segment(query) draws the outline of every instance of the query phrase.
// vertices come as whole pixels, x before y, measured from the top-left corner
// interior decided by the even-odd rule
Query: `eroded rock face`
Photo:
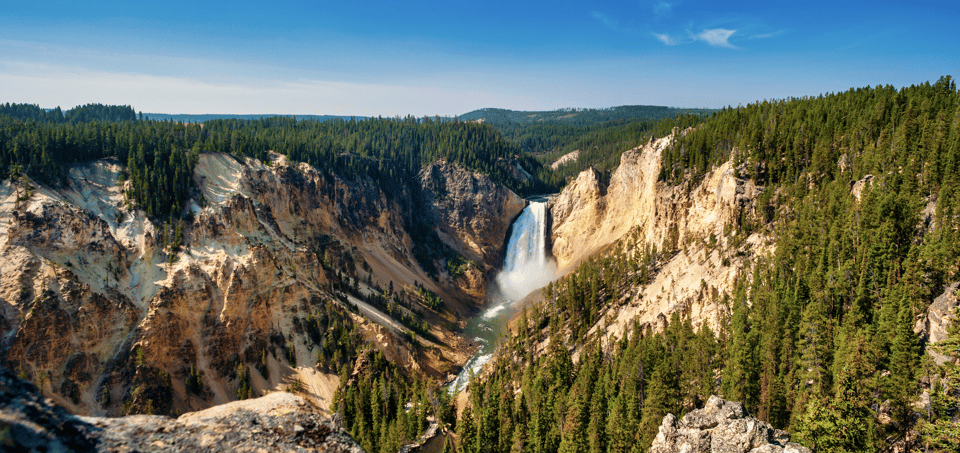
[[[372,315],[376,307],[354,308],[361,301],[344,293],[340,273],[349,275],[361,294],[388,286],[399,292],[417,283],[440,295],[453,312],[466,312],[482,301],[483,275],[466,273],[455,279],[426,272],[415,257],[412,232],[421,226],[420,187],[382,187],[366,179],[347,180],[303,164],[293,165],[276,156],[269,164],[218,154],[201,154],[194,176],[198,190],[190,203],[194,221],[177,226],[154,222],[130,204],[117,182],[123,166],[111,159],[71,167],[66,186],[55,189],[32,183],[0,181],[0,352],[8,365],[39,386],[45,394],[74,413],[117,416],[127,412],[179,414],[237,400],[240,372],[246,370],[254,396],[301,380],[313,403],[326,408],[338,383],[339,365],[317,365],[321,340],[312,339],[299,320],[333,310],[336,325],[386,349],[388,356],[416,369],[419,361],[429,361],[429,370],[448,370],[465,362],[468,352],[457,344],[455,316],[422,310],[439,342],[416,354],[392,339],[397,324]],[[479,175],[441,164],[438,179],[451,195],[433,202],[438,229],[478,260],[497,256],[511,219],[494,218],[514,212],[523,200]],[[201,383],[188,390],[186,380],[197,375]]]
[[[706,323],[716,332],[727,310],[719,301],[723,293],[728,293],[737,277],[748,270],[755,257],[772,251],[772,239],[756,233],[748,237],[739,236],[735,225],[742,214],[754,215],[754,202],[761,190],[752,180],[739,177],[732,161],[721,164],[696,182],[689,180],[673,185],[658,181],[663,150],[671,145],[672,135],[623,153],[619,167],[612,173],[608,184],[604,185],[599,173],[591,168],[583,172],[549,203],[552,220],[552,251],[562,272],[571,270],[580,261],[629,237],[627,252],[637,255],[646,247],[655,247],[667,258],[648,284],[637,288],[623,303],[615,305],[609,314],[610,322],[596,325],[592,331],[605,330],[605,335],[622,336],[636,318],[643,326],[661,327],[673,312],[680,311],[691,318],[696,326]]]
[[[548,203],[553,229],[552,234],[553,254],[558,260],[558,264],[564,266],[573,261],[577,250],[576,241],[583,241],[594,234],[595,228],[600,225],[602,219],[605,214],[606,200],[601,190],[599,172],[591,168],[581,172],[575,180],[565,187],[559,195],[550,199]]]
[[[753,202],[760,190],[751,180],[739,178],[731,162],[727,162],[707,174],[700,183],[690,188],[688,183],[672,186],[658,181],[662,151],[671,144],[672,136],[667,136],[643,146],[624,152],[619,166],[612,174],[606,187],[602,186],[599,173],[592,169],[585,170],[557,196],[551,199],[549,205],[553,222],[552,234],[553,254],[561,268],[565,268],[592,254],[597,250],[621,238],[633,229],[637,229],[645,241],[658,246],[668,239],[680,244],[692,237],[722,236],[724,224],[744,210],[752,212]]]
[[[955,282],[946,287],[944,292],[934,300],[916,323],[914,330],[928,346],[925,350],[939,363],[943,363],[949,358],[938,353],[929,346],[946,340],[948,333],[948,329],[955,317],[954,309],[959,305],[957,295],[960,288],[960,282]]]
[[[726,401],[714,394],[707,402],[704,408],[690,412],[679,420],[672,414],[665,416],[649,452],[656,453],[700,452],[705,453],[810,453],[810,449],[789,441],[789,435],[785,431],[774,429],[768,424],[746,414],[741,403]]]
[[[75,417],[43,397],[35,386],[18,379],[7,369],[0,367],[0,428],[5,432],[2,442],[3,451],[38,452],[211,451],[262,451],[293,452],[312,451],[361,453],[361,449],[345,431],[312,409],[302,397],[278,391],[260,398],[227,404],[203,411],[183,415],[176,419],[170,417],[141,415],[117,418]]]
[[[464,168],[457,164],[444,161],[437,161],[423,168],[419,175],[424,206],[430,206],[430,211],[417,214],[428,216],[437,227],[438,234],[445,243],[469,260],[482,264],[484,270],[497,269],[503,261],[502,254],[506,236],[512,222],[526,206],[526,201],[505,187],[496,185],[486,176]]]

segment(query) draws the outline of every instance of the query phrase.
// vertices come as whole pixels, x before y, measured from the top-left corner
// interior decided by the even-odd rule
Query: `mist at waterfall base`
[[[469,382],[471,375],[480,371],[485,363],[492,357],[498,337],[506,331],[507,324],[517,310],[516,303],[532,292],[545,286],[557,277],[556,263],[546,254],[547,216],[546,202],[540,201],[531,201],[513,224],[502,269],[496,278],[494,287],[488,290],[487,310],[480,316],[469,321],[464,333],[468,337],[474,337],[479,346],[479,350],[465,365],[463,369],[449,387],[450,394],[458,392]]]
[[[546,203],[532,202],[521,214],[513,225],[513,230],[508,245],[503,268],[497,278],[498,287],[502,295],[509,300],[518,301],[531,292],[545,286],[556,277],[556,263],[546,255],[546,236],[547,214]]]

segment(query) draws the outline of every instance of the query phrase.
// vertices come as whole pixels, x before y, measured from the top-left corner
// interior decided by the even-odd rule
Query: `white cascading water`
[[[513,224],[512,233],[508,241],[506,253],[502,269],[496,279],[497,287],[488,297],[488,308],[483,315],[468,322],[465,334],[474,336],[481,349],[465,365],[463,369],[449,387],[450,394],[458,392],[467,384],[472,373],[479,372],[482,367],[492,356],[497,336],[513,313],[512,306],[529,293],[550,283],[556,276],[556,265],[547,255],[546,246],[547,236],[547,214],[546,203],[542,201],[531,201]]]
[[[503,267],[497,278],[498,285],[503,296],[507,299],[513,301],[518,301],[531,292],[548,284],[554,279],[556,272],[555,263],[547,258],[546,249],[546,238],[547,212],[546,203],[532,201],[513,224],[513,231],[509,241]]]

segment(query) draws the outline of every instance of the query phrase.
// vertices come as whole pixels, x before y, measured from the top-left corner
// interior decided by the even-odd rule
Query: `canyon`
[[[54,189],[23,176],[0,184],[0,343],[7,366],[21,378],[33,382],[45,396],[75,414],[100,417],[145,413],[187,418],[152,420],[160,426],[211,418],[202,411],[218,406],[223,414],[245,410],[236,400],[254,398],[250,404],[286,407],[285,413],[337,413],[333,403],[337,388],[363,371],[358,351],[373,347],[403,370],[424,374],[455,392],[492,356],[495,340],[521,305],[538,304],[540,287],[575,270],[582,262],[616,253],[637,256],[652,249],[668,252],[648,280],[624,291],[589,328],[589,335],[625,340],[635,325],[649,332],[662,332],[673,314],[719,333],[733,314],[725,300],[760,261],[777,251],[770,227],[743,232],[740,219],[756,216],[762,190],[734,154],[699,177],[668,183],[661,179],[662,154],[685,132],[675,132],[622,153],[619,166],[608,175],[587,168],[557,194],[526,200],[480,173],[440,159],[422,168],[414,185],[345,178],[272,153],[268,162],[216,153],[202,153],[192,175],[196,186],[187,222],[164,222],[150,218],[127,199],[123,165],[111,158],[70,166],[66,183]],[[954,283],[916,323],[915,332],[925,341],[942,341],[956,300]],[[674,451],[691,423],[666,417],[654,451]],[[762,437],[777,445],[761,451],[802,450],[765,426]],[[90,418],[92,424],[122,433],[125,421]],[[711,399],[705,411],[732,404]],[[469,329],[486,329],[492,334],[481,338]],[[543,341],[533,348],[540,355],[549,347]],[[854,185],[851,194],[859,200],[863,187]]]
[[[316,407],[328,409],[342,367],[351,368],[352,348],[369,342],[405,367],[443,379],[467,360],[471,346],[456,334],[463,319],[478,311],[484,301],[487,277],[499,263],[501,250],[511,220],[523,209],[526,201],[475,172],[439,160],[421,171],[422,186],[385,189],[370,181],[347,180],[274,155],[268,163],[209,152],[201,156],[193,174],[198,191],[191,200],[191,221],[174,225],[150,219],[126,199],[119,162],[109,159],[71,166],[67,184],[55,190],[27,178],[4,181],[0,189],[0,226],[2,347],[8,365],[60,404],[77,414],[100,415],[146,412],[175,415],[237,400],[238,386],[248,386],[253,396],[297,384]],[[371,293],[408,302],[391,313],[369,302]],[[441,308],[422,305],[425,293],[443,301]],[[427,327],[414,335],[402,319]],[[308,320],[319,323],[320,329],[308,327]]]
[[[634,318],[654,327],[677,309],[715,327],[725,313],[704,291],[726,293],[733,279],[768,242],[759,234],[739,246],[749,254],[730,249],[723,226],[751,207],[758,189],[726,163],[697,185],[672,186],[657,181],[660,154],[673,138],[665,137],[624,153],[608,182],[602,183],[596,170],[585,170],[560,193],[531,203],[476,172],[441,160],[423,167],[416,185],[383,188],[369,180],[349,180],[273,154],[267,162],[215,153],[201,154],[193,175],[197,189],[190,201],[189,222],[165,223],[149,218],[126,198],[123,166],[117,160],[103,159],[70,167],[66,184],[55,189],[26,178],[6,180],[0,188],[0,239],[3,346],[6,361],[19,376],[34,382],[45,395],[77,415],[104,416],[144,413],[172,415],[192,413],[240,399],[294,390],[320,411],[333,411],[332,399],[353,352],[343,343],[372,345],[402,367],[448,381],[456,370],[479,371],[484,361],[471,362],[480,339],[461,334],[469,319],[494,320],[502,327],[516,311],[508,309],[525,295],[573,269],[577,263],[629,237],[635,246],[671,242],[685,245],[641,292],[611,309],[613,322],[593,327],[621,337]],[[392,312],[369,301],[399,295],[413,302]],[[428,328],[415,333],[403,322],[405,314],[422,320]],[[441,299],[442,307],[426,307],[424,293]],[[324,320],[319,337],[307,326],[317,318]],[[481,340],[490,348],[496,336]],[[720,238],[707,248],[706,237]],[[486,302],[489,312],[477,317]]]

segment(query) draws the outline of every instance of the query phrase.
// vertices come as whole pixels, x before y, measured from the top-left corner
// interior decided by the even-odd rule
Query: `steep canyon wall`
[[[320,407],[327,407],[338,382],[339,366],[348,365],[349,345],[371,341],[402,365],[442,376],[464,363],[468,353],[455,331],[461,318],[477,309],[483,299],[487,275],[497,263],[509,223],[523,208],[525,201],[481,175],[441,161],[422,170],[422,184],[402,184],[386,187],[369,180],[348,180],[303,164],[292,164],[276,154],[268,164],[219,154],[202,154],[194,174],[197,190],[191,202],[190,222],[170,223],[148,218],[124,197],[121,163],[110,159],[71,167],[67,184],[55,189],[25,179],[0,184],[0,339],[5,364],[76,414],[115,415],[126,412],[181,413],[235,400],[246,385],[250,396],[296,383]],[[414,301],[397,312],[409,318],[423,319],[429,330],[415,337],[426,347],[415,347],[400,339],[409,329],[384,310],[361,301],[372,294]],[[429,309],[417,304],[416,284],[445,301],[441,309]],[[447,260],[458,263],[457,273],[448,271]]]
[[[549,201],[553,224],[551,236],[552,250],[560,268],[569,272],[581,261],[612,246],[626,237],[636,238],[635,244],[656,247],[668,257],[650,283],[635,290],[629,298],[614,306],[609,317],[613,321],[594,327],[620,336],[636,317],[643,324],[656,326],[678,310],[690,315],[695,325],[707,323],[715,330],[726,312],[718,296],[729,292],[736,277],[749,267],[754,257],[772,251],[772,239],[758,233],[740,237],[736,222],[744,212],[752,214],[756,197],[762,188],[756,186],[753,181],[739,176],[732,160],[715,168],[699,181],[685,180],[675,186],[659,180],[662,152],[673,140],[672,134],[623,153],[619,167],[611,174],[608,182],[602,181],[600,173],[591,169],[584,171],[559,194]]]

